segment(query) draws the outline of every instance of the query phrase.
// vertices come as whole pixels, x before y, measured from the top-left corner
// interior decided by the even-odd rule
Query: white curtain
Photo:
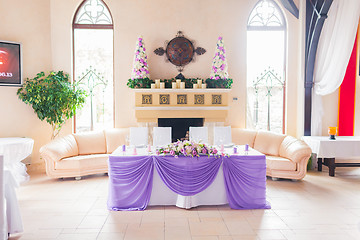
[[[346,71],[347,66],[353,47],[359,21],[360,11],[360,0],[334,0],[329,10],[328,17],[325,21],[319,42],[316,56],[314,72],[314,84],[312,102],[312,112],[311,135],[322,135],[322,119],[323,113],[322,96],[332,93],[338,89],[342,82]]]

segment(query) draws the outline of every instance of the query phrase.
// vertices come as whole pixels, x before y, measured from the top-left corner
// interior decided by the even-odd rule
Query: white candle
[[[160,79],[156,79],[155,82],[155,86],[156,88],[160,88]]]
[[[195,89],[198,88],[198,84],[193,84],[193,88]]]
[[[155,89],[156,87],[156,86],[153,82],[151,85],[151,89]]]
[[[177,88],[181,88],[181,79],[177,79],[176,82],[176,86]]]
[[[206,89],[207,85],[205,84],[200,85],[202,86],[202,89]]]
[[[164,89],[165,87],[165,83],[164,82],[160,82],[160,89]]]
[[[172,88],[175,89],[177,88],[177,83],[176,82],[172,82]]]
[[[202,85],[202,80],[197,80],[197,83],[199,87]]]
[[[181,89],[185,89],[185,82],[180,82],[180,87]]]

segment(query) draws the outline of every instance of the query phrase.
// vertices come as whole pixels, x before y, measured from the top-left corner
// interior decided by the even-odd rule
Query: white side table
[[[329,176],[335,176],[335,167],[360,167],[360,163],[336,163],[335,160],[337,158],[349,158],[360,157],[360,137],[356,136],[336,136],[336,140],[330,140],[328,136],[305,136],[301,138],[309,145],[312,150],[312,152],[317,154],[318,162],[318,171],[322,171],[322,165],[325,165],[329,167]]]

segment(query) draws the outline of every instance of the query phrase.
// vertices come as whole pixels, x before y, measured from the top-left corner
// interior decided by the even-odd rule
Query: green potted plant
[[[59,133],[66,120],[74,116],[76,109],[82,107],[85,101],[86,95],[85,91],[81,89],[75,84],[70,84],[70,79],[68,74],[62,71],[54,72],[52,71],[47,75],[43,72],[38,73],[34,78],[30,79],[28,78],[22,87],[18,89],[17,94],[20,99],[27,104],[31,105],[40,120],[46,120],[52,127],[52,139],[54,139]]]

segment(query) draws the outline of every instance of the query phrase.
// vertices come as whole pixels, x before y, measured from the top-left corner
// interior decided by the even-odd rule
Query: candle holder
[[[328,132],[330,141],[331,140],[336,140],[336,137],[335,137],[337,133],[337,127],[328,127]]]

